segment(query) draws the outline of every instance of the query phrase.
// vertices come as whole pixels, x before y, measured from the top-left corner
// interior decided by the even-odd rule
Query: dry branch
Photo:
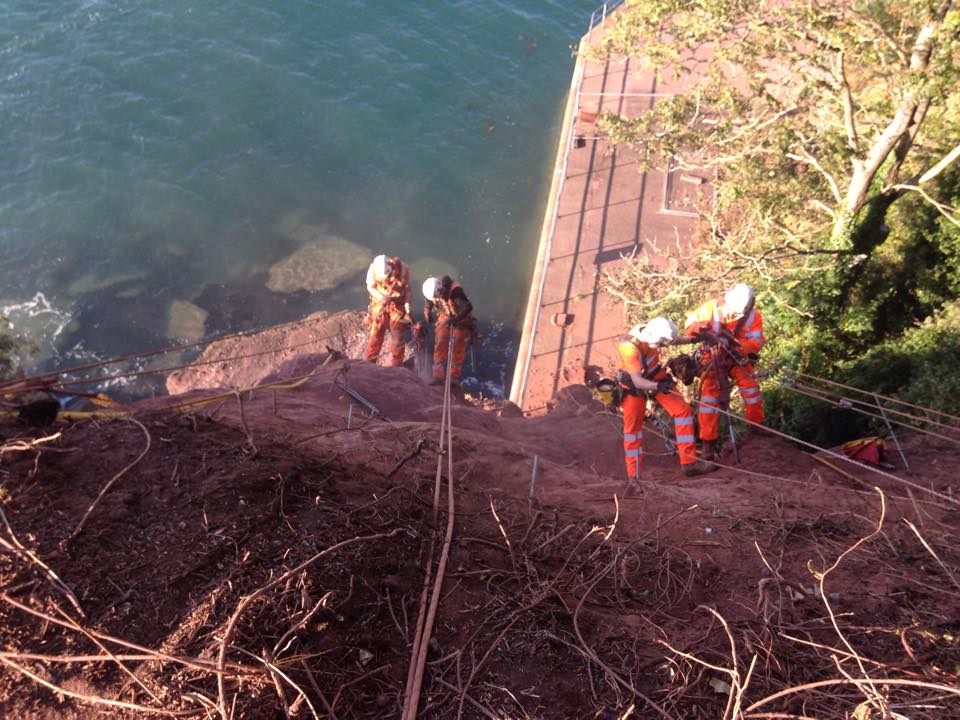
[[[61,548],[66,550],[70,543],[79,535],[92,512],[116,482],[140,462],[150,449],[152,440],[149,432],[145,426],[139,421],[132,417],[120,418],[124,421],[133,423],[139,427],[146,437],[146,444],[143,450],[134,461],[129,464],[107,482],[93,502],[89,507],[72,533],[61,542]]]
[[[387,533],[380,533],[373,535],[355,537],[340,542],[320,552],[256,590],[242,599],[228,621],[221,639],[217,662],[218,675],[217,679],[219,702],[219,710],[223,720],[230,720],[224,678],[226,663],[226,656],[238,619],[246,608],[256,599],[273,588],[293,577],[320,559],[336,551],[357,543],[384,539],[392,537],[399,533],[401,529],[397,528]]]

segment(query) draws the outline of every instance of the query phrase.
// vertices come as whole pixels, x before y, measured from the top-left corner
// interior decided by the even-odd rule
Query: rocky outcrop
[[[363,322],[364,314],[356,311],[344,311],[337,313],[317,312],[299,321],[276,326],[260,332],[219,340],[208,345],[192,367],[173,372],[167,377],[166,390],[172,395],[203,389],[227,389],[251,387],[277,372],[284,364],[299,356],[314,356],[331,348],[351,357],[358,357],[366,341],[366,328]]]

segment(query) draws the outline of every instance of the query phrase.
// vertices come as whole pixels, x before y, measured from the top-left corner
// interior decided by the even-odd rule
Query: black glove
[[[664,379],[657,382],[657,392],[662,393],[669,393],[673,391],[674,386],[674,382],[669,379]]]

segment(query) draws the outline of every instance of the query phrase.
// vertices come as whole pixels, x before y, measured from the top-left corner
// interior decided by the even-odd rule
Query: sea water
[[[271,281],[271,269],[308,244],[340,239],[367,258],[385,251],[415,264],[417,297],[425,273],[447,271],[461,278],[495,347],[484,349],[489,378],[505,384],[526,299],[573,61],[572,51],[597,0],[362,0],[338,3],[327,0],[59,0],[0,0],[0,310],[33,348],[29,366],[48,368],[168,346],[180,334],[211,336],[294,319],[314,310],[366,307],[361,271],[317,289]],[[174,308],[189,308],[193,315],[178,319]]]

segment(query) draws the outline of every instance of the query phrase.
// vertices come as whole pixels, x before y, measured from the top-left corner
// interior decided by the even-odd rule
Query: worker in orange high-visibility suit
[[[461,285],[447,275],[440,278],[432,277],[427,279],[422,287],[425,300],[423,312],[425,322],[429,324],[434,321],[433,315],[436,311],[435,339],[432,374],[433,378],[431,384],[439,384],[444,381],[448,359],[449,345],[453,344],[450,374],[452,384],[459,384],[462,366],[466,358],[468,348],[475,335],[474,320],[472,316],[472,305]]]
[[[412,323],[411,311],[412,291],[410,280],[410,267],[398,258],[378,255],[368,269],[366,283],[370,299],[368,318],[370,325],[370,334],[364,359],[369,362],[378,362],[385,337],[389,332],[386,351],[389,366],[398,366],[403,363],[405,351],[405,333]]]
[[[685,332],[692,341],[706,341],[701,357],[701,395],[698,416],[700,437],[702,441],[702,456],[709,460],[713,458],[719,433],[718,408],[729,402],[729,394],[722,398],[721,381],[715,370],[714,355],[716,353],[720,370],[737,385],[745,407],[745,416],[751,423],[762,424],[765,418],[763,402],[759,384],[755,377],[754,363],[766,340],[764,335],[762,315],[756,307],[753,288],[741,282],[730,289],[721,302],[711,299],[688,315]]]
[[[677,328],[673,322],[663,317],[656,317],[644,324],[635,325],[618,343],[621,370],[620,381],[624,396],[621,403],[624,420],[624,450],[628,478],[638,480],[643,466],[643,427],[648,397],[654,399],[673,417],[680,464],[687,476],[699,475],[716,469],[712,464],[697,460],[693,411],[680,394],[674,391],[674,384],[661,362],[658,348],[672,343],[677,337]]]

